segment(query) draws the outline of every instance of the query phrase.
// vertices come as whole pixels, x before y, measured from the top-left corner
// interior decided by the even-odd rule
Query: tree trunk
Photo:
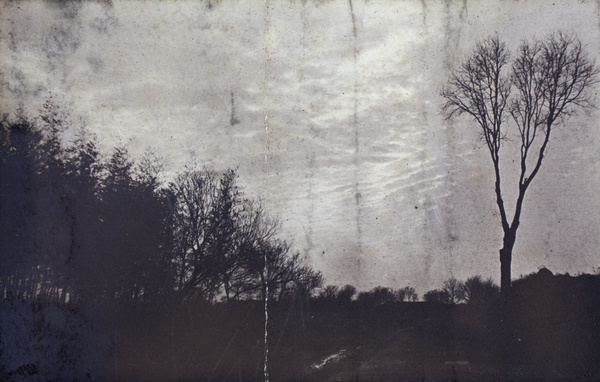
[[[510,229],[504,234],[503,247],[500,251],[501,275],[501,295],[503,300],[507,301],[510,293],[511,285],[511,269],[512,253],[513,249],[516,239],[516,229]]]

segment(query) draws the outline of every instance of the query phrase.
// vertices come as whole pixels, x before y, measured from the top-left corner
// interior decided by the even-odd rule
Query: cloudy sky
[[[167,177],[191,162],[215,170],[237,167],[245,194],[262,198],[270,211],[282,220],[282,236],[292,241],[306,263],[322,270],[329,284],[352,284],[363,290],[378,285],[397,287],[412,285],[422,294],[452,276],[463,279],[476,273],[499,280],[498,250],[503,239],[493,192],[490,157],[469,120],[446,121],[441,117],[439,91],[452,67],[461,61],[478,40],[497,31],[512,49],[524,39],[542,38],[555,29],[577,33],[597,62],[600,43],[600,9],[596,1],[440,1],[418,0],[368,2],[360,0],[217,1],[138,1],[90,2],[26,1],[4,2],[0,12],[0,112],[13,112],[20,106],[33,116],[47,98],[58,105],[75,127],[83,126],[107,148],[124,143],[134,156],[150,149],[163,158]],[[529,190],[514,255],[513,275],[527,274],[545,266],[556,272],[592,272],[598,261],[600,214],[600,133],[597,110],[569,120],[554,134],[543,168]],[[503,171],[511,172],[511,146],[507,148]],[[515,200],[510,189],[505,190],[507,200]]]

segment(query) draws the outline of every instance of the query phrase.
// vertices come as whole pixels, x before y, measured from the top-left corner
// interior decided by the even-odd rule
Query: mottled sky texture
[[[136,157],[149,148],[164,158],[166,178],[191,162],[212,169],[238,168],[241,184],[248,195],[262,198],[270,211],[282,219],[283,236],[291,240],[306,262],[323,271],[328,284],[352,284],[363,290],[378,285],[394,287],[412,285],[421,293],[440,285],[448,276],[463,279],[476,273],[499,280],[498,250],[503,236],[494,199],[490,157],[473,124],[465,118],[447,122],[441,117],[439,91],[452,67],[461,61],[477,41],[497,31],[514,48],[521,40],[543,37],[556,29],[577,33],[595,60],[600,52],[600,9],[596,1],[389,1],[367,2],[359,0],[303,1],[132,1],[96,2],[20,1],[2,3],[0,15],[0,112],[11,112],[20,106],[33,116],[47,98],[58,105],[75,127],[83,126],[107,148],[124,143]],[[513,275],[527,274],[545,266],[556,272],[592,272],[599,264],[600,228],[600,133],[597,110],[569,120],[554,133],[544,166],[529,190],[515,250]],[[507,175],[505,196],[513,206],[510,174],[515,146],[508,142],[502,169]]]

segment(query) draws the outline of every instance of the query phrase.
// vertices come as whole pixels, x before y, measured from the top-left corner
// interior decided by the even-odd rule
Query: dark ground
[[[496,305],[448,305],[422,302],[372,304],[355,301],[346,304],[333,301],[297,300],[270,302],[268,333],[270,381],[600,381],[600,280],[598,276],[553,276],[540,273],[516,282],[511,302],[503,307]],[[175,303],[152,307],[122,308],[115,307],[103,329],[111,335],[113,346],[111,356],[99,376],[103,380],[144,381],[255,381],[264,380],[264,307],[261,301],[241,301],[208,306],[199,302]],[[325,359],[338,353],[338,358]]]

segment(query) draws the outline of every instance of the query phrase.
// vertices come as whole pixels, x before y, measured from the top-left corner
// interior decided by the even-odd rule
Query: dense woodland
[[[277,220],[269,216],[259,201],[246,198],[238,187],[234,169],[221,172],[188,167],[169,182],[159,182],[161,169],[158,160],[149,155],[136,162],[131,159],[126,149],[121,147],[107,154],[100,153],[93,139],[86,139],[82,130],[70,142],[66,137],[68,128],[52,105],[46,104],[42,117],[35,121],[20,117],[9,119],[6,115],[0,122],[0,224],[3,234],[0,243],[0,293],[6,309],[19,309],[13,304],[32,304],[32,317],[45,306],[52,306],[73,319],[69,312],[84,307],[101,316],[102,306],[160,306],[168,302],[201,301],[210,305],[219,301],[252,300],[276,300],[295,295],[308,295],[322,284],[322,274],[300,264],[298,253],[292,253],[290,244],[278,237],[279,227]],[[9,341],[3,337],[1,372],[5,375],[15,372],[23,361],[9,354]],[[24,313],[15,311],[6,315],[19,320]],[[12,333],[4,323],[2,336]],[[66,352],[63,361],[74,354]]]
[[[194,297],[208,300],[257,298],[264,294],[264,286],[269,284],[269,293],[275,298],[287,294],[308,292],[321,285],[322,275],[298,264],[298,254],[291,253],[290,245],[278,237],[278,222],[267,215],[260,202],[245,198],[236,185],[236,175],[233,169],[218,173],[204,169],[188,168],[167,184],[159,183],[160,171],[159,162],[148,155],[135,164],[124,148],[117,148],[107,156],[100,154],[93,140],[86,140],[81,134],[68,146],[62,137],[63,123],[55,118],[51,107],[47,105],[47,112],[40,125],[21,119],[10,122],[5,118],[1,123],[2,226],[4,239],[1,243],[2,269],[0,280],[3,296],[30,299],[41,294],[61,303],[83,299],[90,301],[106,300],[147,301],[174,293],[182,299]]]
[[[485,380],[582,379],[598,376],[600,360],[600,276],[553,275],[548,269],[515,281],[510,302],[501,303],[499,286],[476,275],[463,282],[452,278],[420,298],[413,287],[377,287],[370,291],[358,291],[352,286],[325,286],[322,274],[302,264],[299,254],[280,235],[278,221],[267,213],[262,201],[250,199],[237,187],[235,170],[216,171],[190,167],[164,182],[159,161],[150,154],[134,162],[123,146],[105,154],[82,130],[75,135],[49,103],[38,120],[4,117],[0,122],[0,262],[0,375],[2,380],[63,381],[99,380],[120,381],[275,380],[279,381],[418,380]]]

